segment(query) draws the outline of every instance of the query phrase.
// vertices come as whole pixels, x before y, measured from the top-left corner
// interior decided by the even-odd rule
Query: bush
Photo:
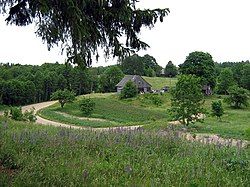
[[[88,98],[84,98],[84,99],[80,101],[80,105],[78,106],[80,106],[80,110],[84,113],[84,115],[88,116],[92,114],[95,107],[95,103],[92,99]]]
[[[122,91],[121,90],[120,98],[123,99],[136,97],[138,93],[138,90],[136,86],[132,81],[128,81],[125,85]]]
[[[10,109],[10,113],[9,111],[5,111],[4,113],[5,117],[9,117],[14,120],[19,121],[24,121],[35,122],[37,118],[36,117],[34,113],[34,107],[32,110],[28,111],[26,110],[23,114],[22,111],[21,107],[13,107]]]
[[[219,99],[219,101],[213,101],[211,105],[212,109],[212,115],[215,116],[221,120],[221,116],[225,113],[224,112],[222,105],[222,103]]]
[[[37,120],[37,119],[34,112],[34,108],[29,111],[26,110],[23,115],[25,121],[34,122]]]
[[[23,120],[23,116],[21,107],[12,107],[10,110],[10,118],[14,120],[21,121]]]
[[[241,108],[242,106],[246,106],[247,108],[248,104],[249,94],[248,90],[245,89],[237,86],[232,86],[234,87],[230,87],[228,93],[229,91],[229,95],[226,99],[225,97],[225,102],[232,106],[232,107],[237,108]]]
[[[142,103],[148,104],[152,104],[157,106],[161,106],[163,104],[163,100],[162,100],[160,95],[156,94],[151,94],[152,93],[148,94],[143,94],[140,100]]]

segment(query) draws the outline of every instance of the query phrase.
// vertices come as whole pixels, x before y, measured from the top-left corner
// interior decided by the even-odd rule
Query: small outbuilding
[[[125,85],[128,81],[132,81],[137,87],[139,92],[145,92],[143,93],[151,92],[151,90],[152,86],[145,80],[140,76],[138,75],[125,75],[125,77],[116,85],[117,91],[117,93],[120,93]]]
[[[203,93],[208,96],[208,95],[212,95],[213,93],[211,87],[208,85],[204,85],[202,89]]]

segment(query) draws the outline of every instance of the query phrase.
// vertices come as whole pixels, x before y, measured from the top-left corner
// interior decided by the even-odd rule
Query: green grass
[[[99,118],[107,120],[111,122],[101,122],[82,120],[69,118],[55,112],[61,112],[69,114],[73,116],[80,117],[84,117],[83,113],[79,110],[79,102],[81,99],[81,97],[77,98],[79,99],[73,103],[66,104],[64,108],[60,108],[60,104],[56,104],[40,111],[40,115],[48,119],[65,123],[83,126],[98,127],[120,126],[129,125],[136,125],[145,124],[151,121],[155,121],[160,119],[164,119],[169,117],[165,108],[157,109],[152,110],[152,109],[145,107],[145,104],[140,105],[137,103],[136,105],[136,100],[125,100],[125,101],[118,99],[116,95],[109,95],[102,97],[95,97],[95,95],[89,95],[86,97],[91,97],[95,103],[95,108],[92,115],[89,117],[95,118]]]
[[[250,121],[249,123],[250,115],[250,110],[249,108],[243,109],[237,109],[237,110],[227,107],[225,109],[225,113],[222,117],[221,121],[216,118],[209,115],[207,117],[203,123],[198,122],[191,126],[191,128],[195,128],[193,130],[194,132],[205,133],[219,134],[220,136],[230,138],[243,139],[250,140],[250,136],[249,133],[247,133],[250,129]]]
[[[103,122],[89,121],[66,117],[56,113],[56,111],[63,112],[78,117],[82,117],[83,115],[78,106],[79,101],[83,96],[79,97],[77,101],[73,103],[64,105],[66,106],[62,110],[58,104],[41,111],[41,115],[46,118],[52,120],[70,124],[74,124],[79,126],[98,127],[128,126],[131,125],[144,125],[148,129],[159,129],[166,128],[168,122],[172,120],[167,110],[171,105],[169,93],[161,95],[154,95],[163,101],[161,106],[155,106],[147,95],[140,95],[136,98],[124,100],[120,100],[115,94],[93,94],[86,96],[93,98],[96,104],[96,107],[92,116],[90,117],[105,119],[109,121]],[[229,107],[224,103],[223,106],[225,110],[225,114],[220,121],[210,115],[211,111],[211,104],[213,100],[223,99],[223,96],[218,96],[214,95],[214,96],[205,97],[204,107],[207,111],[206,118],[204,123],[197,122],[189,127],[188,130],[195,133],[204,133],[217,134],[224,137],[242,139],[250,140],[249,132],[250,126],[249,122],[250,116],[250,107],[236,110]]]
[[[183,142],[170,134],[166,136],[159,135],[157,132],[146,132],[142,131],[128,132],[98,132],[74,130],[44,126],[40,126],[27,123],[9,121],[3,127],[2,122],[4,119],[0,117],[0,186],[248,186],[250,182],[250,174],[249,149],[241,150],[230,148],[223,148],[212,145],[211,146],[186,142]]]
[[[166,86],[172,87],[175,86],[176,82],[177,82],[177,78],[173,78],[159,77],[147,77],[143,76],[144,79],[152,85],[152,89],[157,90],[159,90]]]

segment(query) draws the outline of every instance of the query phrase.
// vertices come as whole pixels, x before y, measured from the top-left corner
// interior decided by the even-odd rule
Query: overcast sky
[[[176,65],[183,63],[186,57],[190,52],[197,51],[209,52],[217,62],[250,60],[250,13],[249,9],[250,5],[250,0],[159,0],[141,0],[137,6],[143,8],[170,8],[170,14],[165,18],[163,23],[158,23],[152,30],[144,29],[140,35],[141,39],[152,47],[146,51],[140,51],[139,55],[149,54],[155,57],[158,63],[164,67],[170,59]],[[21,27],[7,26],[4,21],[4,17],[0,16],[0,62],[6,62],[26,64],[41,64],[45,62],[54,62],[58,61],[63,63],[66,56],[62,56],[59,49],[54,49],[48,53],[46,44],[42,43],[41,39],[36,37],[34,33],[35,30],[33,26]],[[107,63],[102,59],[97,63],[92,66],[107,65],[115,64],[116,60],[110,59]]]

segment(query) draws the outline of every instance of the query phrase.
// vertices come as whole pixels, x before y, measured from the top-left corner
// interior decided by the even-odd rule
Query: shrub
[[[136,97],[138,93],[138,90],[136,86],[132,81],[128,81],[125,85],[122,91],[121,90],[120,98],[123,99]]]
[[[249,96],[248,90],[245,89],[237,86],[232,86],[234,87],[230,87],[228,93],[229,91],[229,95],[226,99],[225,97],[225,102],[229,104],[233,107],[236,108],[241,108],[242,106],[246,106],[247,108],[248,104],[248,100]]]
[[[24,121],[35,122],[37,118],[36,117],[34,112],[34,108],[29,111],[27,109],[23,114],[22,111],[21,107],[12,107],[10,110],[10,112],[6,110],[4,113],[5,117],[9,117],[14,120],[20,121]]]
[[[21,107],[12,107],[10,110],[10,118],[14,120],[21,121],[23,120],[23,116]]]
[[[152,104],[157,106],[161,106],[163,104],[163,100],[162,100],[160,95],[156,94],[143,94],[141,98],[140,99],[141,102],[148,104]]]
[[[31,122],[35,122],[37,119],[34,112],[34,108],[33,108],[29,111],[26,110],[23,115],[24,120],[27,121]]]
[[[211,105],[212,111],[212,115],[215,116],[221,120],[221,116],[225,113],[224,112],[222,105],[222,103],[219,99],[219,101],[213,101]]]
[[[84,115],[88,116],[92,114],[95,107],[95,103],[92,99],[88,98],[84,98],[84,99],[80,101],[80,105],[78,106],[80,106],[80,110],[82,111]]]

